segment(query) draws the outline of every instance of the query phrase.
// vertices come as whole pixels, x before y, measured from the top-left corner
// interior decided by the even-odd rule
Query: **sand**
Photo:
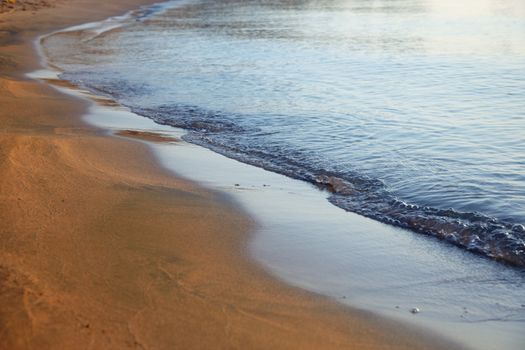
[[[45,83],[28,80],[23,74],[40,66],[31,43],[36,35],[74,24],[106,18],[147,2],[142,0],[99,1],[72,0],[55,3],[50,1],[51,8],[34,5],[38,12],[17,11],[0,15],[0,349],[292,349],[403,349],[452,348],[451,344],[423,332],[361,311],[349,309],[329,299],[290,287],[270,277],[251,261],[244,250],[247,241],[257,225],[225,196],[198,187],[193,183],[176,178],[158,166],[143,140],[164,141],[156,135],[126,134],[141,141],[109,136],[103,131],[84,124],[80,118],[87,108],[87,102],[63,95]]]
[[[17,11],[35,11],[39,9],[53,6],[57,1],[33,0],[0,0],[0,13],[12,12]]]

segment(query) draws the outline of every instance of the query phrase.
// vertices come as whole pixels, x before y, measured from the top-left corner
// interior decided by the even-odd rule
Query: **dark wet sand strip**
[[[116,133],[116,135],[133,138],[153,142],[168,142],[172,143],[181,141],[179,139],[165,134],[148,131],[132,130],[121,130]]]

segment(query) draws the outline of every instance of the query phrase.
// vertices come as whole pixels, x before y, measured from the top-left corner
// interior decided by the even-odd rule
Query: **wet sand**
[[[116,133],[116,134],[120,136],[128,137],[153,142],[179,142],[179,139],[171,136],[160,133],[150,132],[146,131],[130,130],[122,130]]]
[[[245,244],[256,224],[226,197],[172,176],[156,164],[150,150],[143,143],[110,136],[104,131],[84,124],[79,117],[86,111],[88,102],[64,95],[46,84],[25,79],[23,74],[39,67],[32,41],[37,35],[76,23],[104,19],[146,2],[138,0],[103,2],[99,1],[60,1],[55,7],[38,10],[37,15],[22,11],[0,15],[0,345],[0,349],[102,349],[287,348],[308,349],[335,348],[380,349],[450,348],[455,346],[424,333],[361,311],[349,309],[331,300],[290,287],[273,279],[250,261],[245,252]],[[130,135],[143,138],[152,135]]]

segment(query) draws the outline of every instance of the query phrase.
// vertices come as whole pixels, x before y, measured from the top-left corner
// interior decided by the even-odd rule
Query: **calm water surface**
[[[329,201],[343,208],[377,220],[442,238],[467,249],[525,267],[525,68],[525,2],[521,0],[449,0],[331,1],[199,0],[171,2],[96,25],[80,27],[45,40],[51,61],[65,71],[64,77],[100,93],[109,94],[139,113],[162,123],[189,129],[187,139],[239,160],[316,184],[333,191]]]

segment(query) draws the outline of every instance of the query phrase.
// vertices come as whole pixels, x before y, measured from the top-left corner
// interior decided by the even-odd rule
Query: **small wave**
[[[453,209],[441,209],[407,203],[394,197],[381,181],[357,173],[347,172],[343,174],[328,171],[305,161],[304,156],[289,149],[285,150],[260,144],[249,138],[257,131],[244,129],[233,121],[242,117],[203,109],[195,106],[173,105],[154,108],[131,108],[134,112],[152,119],[158,123],[186,129],[190,132],[183,138],[187,141],[198,144],[231,158],[294,178],[309,182],[330,192],[330,202],[341,208],[387,224],[408,229],[415,232],[436,237],[472,252],[516,266],[525,267],[525,226],[506,222],[478,213],[461,212]],[[241,142],[247,138],[250,142]]]
[[[525,229],[523,225],[514,225],[477,213],[463,213],[451,209],[445,210],[408,204],[395,199],[381,198],[375,198],[374,194],[368,194],[367,199],[357,199],[347,196],[334,195],[330,198],[331,202],[340,207],[391,225],[409,229],[415,232],[431,235],[476,253],[517,266],[525,266]]]
[[[173,105],[171,106],[161,106],[156,108],[130,107],[134,113],[145,116],[160,124],[173,126],[202,133],[239,132],[245,131],[244,129],[227,120],[226,114],[207,110],[195,106],[179,105]]]

